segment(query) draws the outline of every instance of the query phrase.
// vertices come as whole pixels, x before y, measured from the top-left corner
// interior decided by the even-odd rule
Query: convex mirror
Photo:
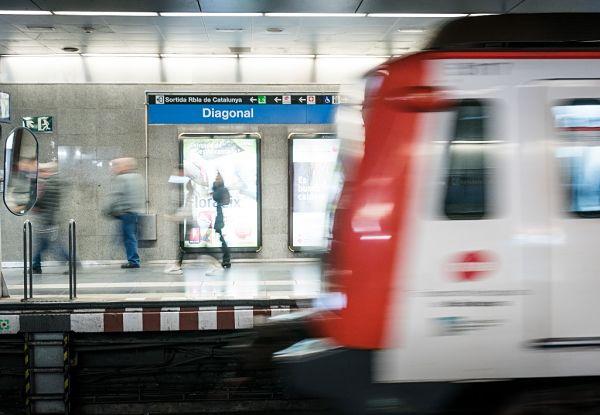
[[[29,129],[22,127],[18,127],[11,131],[5,142],[4,151],[5,160],[4,163],[4,176],[3,189],[4,203],[11,213],[21,216],[27,213],[35,204],[37,197],[38,161],[38,142],[35,136]]]

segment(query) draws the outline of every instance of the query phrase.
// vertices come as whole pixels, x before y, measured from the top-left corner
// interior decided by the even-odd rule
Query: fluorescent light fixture
[[[239,57],[242,58],[314,58],[315,56],[316,55],[308,54],[304,55],[300,54],[296,55],[292,54],[279,54],[281,55],[273,54],[240,54]]]
[[[409,34],[413,34],[422,33],[426,31],[423,29],[398,29],[397,32]]]
[[[168,53],[159,54],[161,58],[216,58],[237,58],[237,54],[186,54]]]
[[[160,16],[165,17],[259,17],[265,14],[257,12],[256,13],[252,12],[246,13],[242,12],[238,13],[233,12],[229,13],[226,12],[220,13],[194,12],[160,12]]]
[[[315,56],[318,58],[353,58],[357,59],[362,58],[377,58],[386,59],[390,57],[390,55],[345,55],[325,54],[320,54]]]
[[[243,28],[221,28],[217,27],[216,29],[215,27],[215,31],[223,33],[231,33],[242,32],[246,30]]]
[[[108,53],[102,54],[104,53],[84,53],[80,55],[86,57],[110,57],[114,58],[129,57],[149,57],[158,58],[160,54],[149,54],[151,53],[146,54],[140,53],[141,54],[129,53],[131,54],[126,53],[120,54]]]
[[[472,17],[483,16],[498,15],[495,13],[478,13],[476,14],[470,14],[467,16]]]
[[[127,12],[105,11],[55,11],[52,13],[56,15],[75,16],[115,16],[138,17],[151,17],[158,16],[158,12]]]
[[[50,15],[53,13],[49,11],[36,10],[0,10],[0,15]]]
[[[443,18],[462,17],[467,16],[467,14],[439,13],[368,13],[366,17],[399,18],[403,17],[408,18]]]
[[[367,13],[265,13],[265,16],[270,17],[365,17]]]
[[[0,55],[1,57],[20,58],[30,58],[51,57],[74,57],[78,58],[82,56],[81,55],[77,53],[50,53],[46,54],[2,54]]]

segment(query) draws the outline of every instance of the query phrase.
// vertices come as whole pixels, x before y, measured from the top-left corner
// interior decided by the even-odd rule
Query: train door
[[[549,296],[549,305],[551,317],[550,338],[571,344],[585,338],[589,342],[591,338],[600,339],[600,234],[600,81],[595,80],[548,81],[546,88],[547,129],[550,183],[553,187],[549,193],[550,201],[551,227],[553,231],[553,239],[551,245],[551,280]]]
[[[518,248],[510,241],[517,225],[518,210],[517,199],[511,197],[518,187],[518,167],[515,159],[516,147],[513,143],[516,138],[507,128],[516,112],[507,105],[509,88],[480,89],[460,91],[455,98],[456,106],[443,113],[424,114],[422,148],[415,149],[414,193],[415,197],[410,231],[411,241],[402,257],[406,261],[397,272],[393,309],[390,314],[390,349],[377,353],[377,381],[402,381],[418,379],[451,379],[505,376],[510,370],[510,363],[507,359],[502,367],[497,366],[498,356],[510,349],[515,342],[514,333],[519,332],[521,298],[518,294],[520,289]]]

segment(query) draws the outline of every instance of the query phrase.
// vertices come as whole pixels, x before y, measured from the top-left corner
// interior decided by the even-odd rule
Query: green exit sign
[[[50,133],[53,132],[53,116],[34,116],[30,117],[22,117],[22,126],[27,128],[34,132]]]

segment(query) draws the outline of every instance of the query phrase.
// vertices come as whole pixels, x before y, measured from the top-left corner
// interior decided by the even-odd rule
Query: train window
[[[579,217],[588,218],[600,218],[600,99],[574,99],[565,101],[552,108],[555,122],[561,141],[555,153],[560,165],[562,185],[567,202],[568,210]]]
[[[447,157],[447,175],[445,183],[444,213],[447,218],[457,220],[474,220],[484,218],[488,212],[487,199],[486,195],[490,168],[486,162],[485,145],[488,141],[489,117],[489,108],[483,101],[475,99],[467,99],[459,101],[454,110],[454,123],[453,134],[448,144]]]

